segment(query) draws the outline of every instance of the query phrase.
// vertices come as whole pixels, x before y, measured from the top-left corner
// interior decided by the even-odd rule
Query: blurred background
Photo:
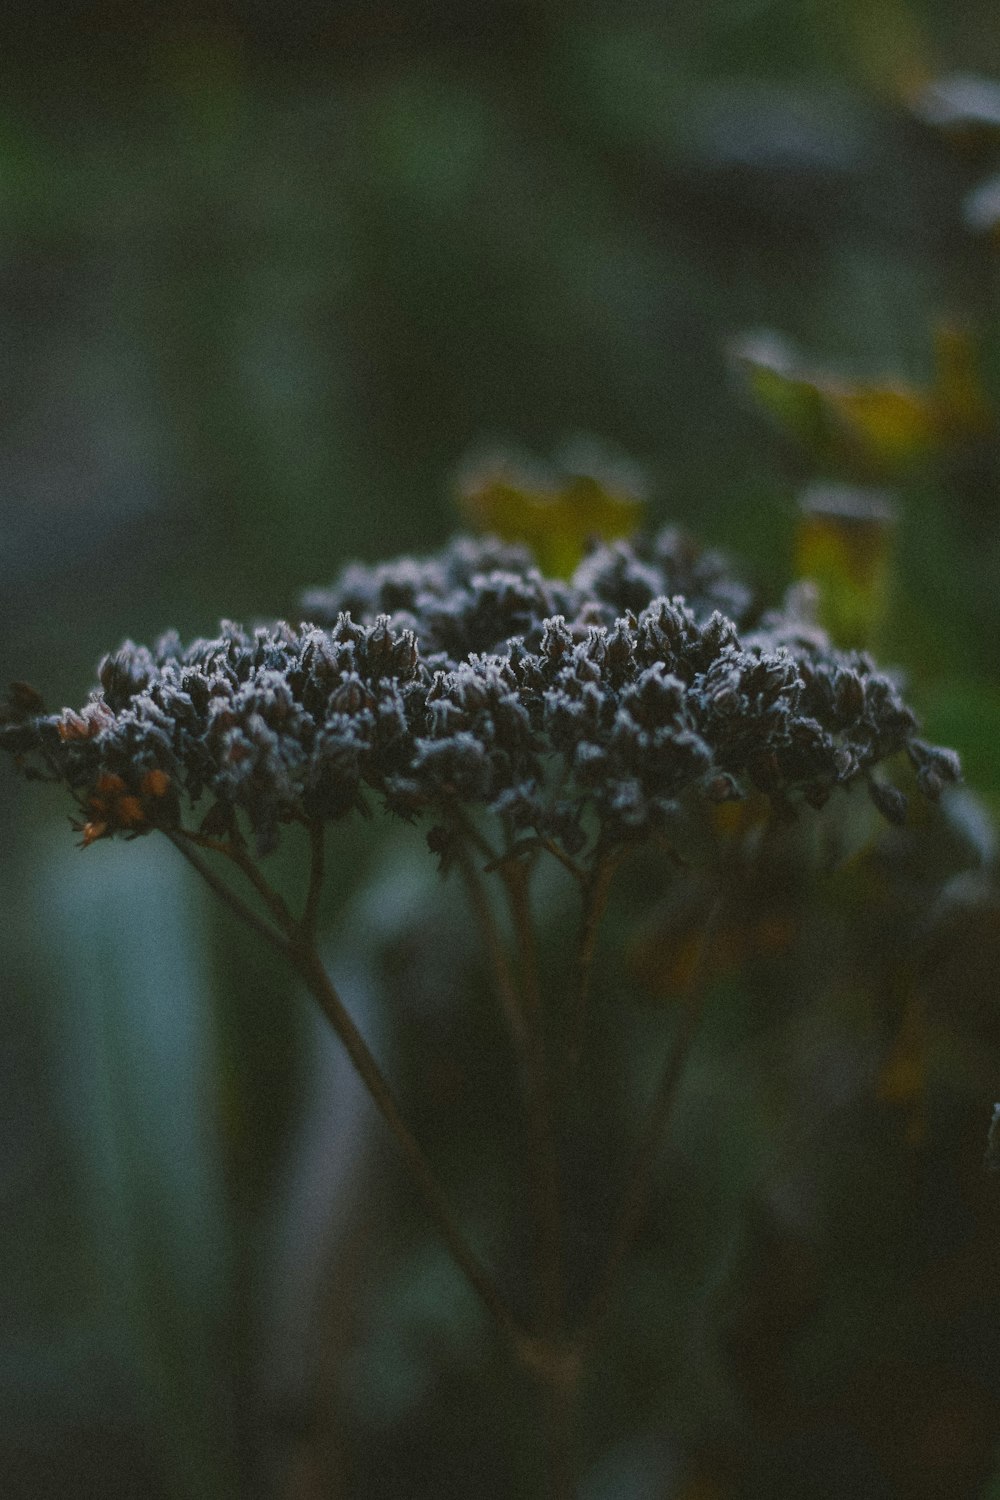
[[[585,1500],[815,1496],[918,1500],[1000,1496],[1000,1188],[981,1163],[1000,1074],[1000,915],[991,814],[1000,811],[1000,323],[1000,33],[987,0],[725,0],[595,5],[590,0],[124,4],[51,0],[0,25],[0,678],[33,681],[50,704],[82,702],[101,654],[120,640],[295,613],[299,590],[328,581],[344,561],[434,548],[458,525],[453,476],[469,450],[505,443],[543,457],[583,432],[643,465],[650,525],[673,521],[743,558],[747,576],[773,601],[800,573],[827,579],[831,623],[905,669],[929,736],[961,750],[968,784],[916,833],[864,834],[831,884],[789,834],[734,939],[656,1200],[588,1406]],[[531,1413],[396,1169],[391,1148],[294,986],[151,840],[76,851],[59,794],[29,789],[0,767],[3,1043],[0,1053],[0,1468],[4,1496],[174,1500],[533,1495],[537,1481]],[[330,963],[482,1243],[500,1247],[514,1191],[496,1116],[507,1111],[504,1079],[458,892],[438,879],[417,831],[338,830],[328,912]],[[575,1175],[606,1193],[660,1045],[684,912],[658,906],[639,870],[610,913],[633,958],[605,995],[603,1025],[621,1084],[613,1129],[581,1150]],[[830,484],[877,520],[855,577],[825,516]],[[545,894],[553,966],[567,902],[558,883]]]

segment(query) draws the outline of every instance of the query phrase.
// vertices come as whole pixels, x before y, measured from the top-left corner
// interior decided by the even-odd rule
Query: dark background
[[[1000,1065],[992,960],[999,946],[989,808],[1000,809],[1000,469],[992,415],[972,435],[942,431],[897,463],[773,420],[726,355],[735,337],[767,327],[795,341],[809,370],[934,390],[934,331],[945,319],[967,331],[988,412],[1000,403],[995,246],[962,223],[966,195],[1000,167],[995,120],[949,140],[909,107],[922,81],[960,71],[1000,78],[1000,41],[991,4],[731,0],[714,4],[192,4],[46,5],[0,27],[0,677],[35,681],[50,702],[82,702],[100,654],[121,639],[294,613],[299,589],[329,580],[343,561],[433,548],[457,526],[452,477],[470,446],[504,441],[542,456],[582,431],[637,459],[650,475],[650,523],[676,520],[734,553],[774,599],[795,575],[796,495],[815,477],[890,485],[900,511],[881,654],[905,665],[929,735],[961,750],[968,782],[923,868],[867,866],[865,895],[819,893],[819,973],[855,973],[832,1011],[821,992],[757,955],[728,980],[674,1152],[669,1213],[653,1227],[592,1403],[587,1497],[989,1497],[1000,1430],[1000,1199],[981,1161]],[[155,840],[76,852],[57,794],[31,793],[5,768],[0,778],[3,1042],[0,1064],[0,1471],[9,1497],[530,1495],[532,1423],[343,1070],[288,980],[200,896]],[[413,834],[338,832],[329,911],[331,961],[364,1024],[404,1082],[472,1221],[488,1232],[506,1202],[488,1120],[460,1113],[493,1086],[490,1024],[464,1005],[464,917]],[[965,878],[932,1000],[915,1016],[890,971],[942,879]],[[659,1038],[657,1006],[645,1007],[624,1051],[636,1069]],[[866,982],[883,961],[879,1011],[866,1006]]]

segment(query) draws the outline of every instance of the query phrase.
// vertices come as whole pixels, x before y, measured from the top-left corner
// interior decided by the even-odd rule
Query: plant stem
[[[304,913],[302,921],[302,932],[312,941],[315,937],[318,923],[320,902],[325,870],[325,829],[322,822],[316,820],[309,823],[310,855],[310,868],[309,883]]]
[[[501,1006],[508,1024],[517,1062],[531,1145],[528,1164],[536,1230],[540,1237],[543,1219],[547,1219],[550,1209],[539,1165],[537,1144],[542,1132],[541,1120],[535,1119],[536,1086],[530,1057],[532,1044],[511,968],[486,891],[469,851],[462,848],[457,856],[493,967]],[[522,1350],[522,1357],[536,1384],[541,1405],[549,1495],[555,1500],[572,1500],[574,1465],[573,1423],[579,1378],[578,1364],[569,1348],[564,1348],[547,1327],[540,1337]]]
[[[423,1151],[403,1117],[392,1092],[374,1057],[342,1001],[312,945],[304,942],[291,948],[293,961],[336,1033],[380,1114],[396,1140],[412,1177],[456,1263],[498,1327],[521,1352],[525,1336],[497,1291],[490,1276],[456,1224],[444,1193]]]
[[[609,1311],[619,1271],[633,1248],[645,1218],[653,1171],[679,1090],[679,1086],[699,1028],[707,995],[704,981],[708,949],[718,927],[723,901],[721,895],[713,904],[702,930],[697,952],[680,1001],[681,1009],[678,1034],[671,1045],[633,1161],[632,1170],[621,1201],[608,1259],[582,1321],[582,1343],[588,1348],[598,1336]]]
[[[526,1058],[529,1041],[521,1004],[511,967],[483,882],[468,850],[461,846],[456,858],[462,874],[493,973],[502,1013],[509,1032],[519,1068],[526,1073]]]
[[[616,852],[605,852],[598,859],[583,888],[583,912],[577,970],[577,988],[571,1024],[569,1048],[569,1060],[572,1070],[578,1066],[582,1052],[593,973],[593,967],[601,921],[607,906],[611,885],[620,857]]]
[[[452,1215],[451,1208],[425,1154],[404,1119],[387,1080],[342,1001],[319,958],[308,922],[313,915],[322,874],[319,840],[313,839],[313,858],[306,920],[300,925],[291,921],[291,930],[286,937],[258,914],[201,858],[183,833],[167,832],[172,843],[230,909],[291,961],[331,1024],[374,1103],[400,1147],[406,1166],[455,1262],[520,1361],[530,1362],[536,1342],[520,1327]],[[280,901],[258,870],[253,885]]]
[[[583,1367],[580,1348],[576,1344],[548,1343],[542,1341],[535,1347],[530,1362],[538,1391],[545,1443],[546,1500],[576,1500],[576,1414]]]
[[[557,859],[574,879],[583,886],[586,882],[588,877],[583,867],[564,850],[556,839],[545,837],[539,839],[540,845]]]
[[[491,855],[489,864],[503,873],[522,959],[524,999],[520,996],[486,888],[470,849],[461,841],[456,856],[494,973],[498,997],[515,1052],[529,1137],[529,1169],[538,1247],[538,1274],[543,1332],[521,1351],[523,1362],[528,1366],[538,1393],[546,1456],[547,1492],[551,1500],[572,1500],[575,1493],[574,1423],[581,1370],[574,1350],[563,1344],[562,1278],[558,1181],[541,1036],[541,1002],[534,938],[528,903],[527,870]],[[481,853],[491,854],[476,843]]]
[[[281,930],[290,935],[296,925],[293,916],[283,899],[265,879],[244,847],[240,844],[218,840],[183,828],[180,832],[186,843],[223,855],[233,863],[253,886],[269,909]]]
[[[545,1442],[549,1500],[572,1500],[575,1495],[575,1421],[580,1372],[577,1350],[566,1342],[562,1250],[561,1200],[550,1074],[546,1066],[543,1014],[536,941],[530,905],[530,866],[509,857],[497,865],[505,886],[520,957],[522,1004],[515,1040],[521,1039],[521,1062],[532,1169],[534,1175],[541,1332],[529,1360],[539,1389],[541,1417]]]
[[[517,859],[503,862],[499,869],[506,889],[519,952],[522,996],[523,1073],[532,1162],[535,1173],[538,1245],[538,1278],[541,1303],[541,1327],[546,1338],[558,1339],[562,1334],[563,1306],[563,1286],[559,1176],[548,1072],[546,1066],[541,997],[536,943],[529,898],[529,869]]]
[[[261,935],[268,943],[287,955],[290,951],[289,939],[274,927],[240,897],[232,889],[193,848],[187,834],[166,830],[166,835],[178,850],[227,906],[246,923]]]

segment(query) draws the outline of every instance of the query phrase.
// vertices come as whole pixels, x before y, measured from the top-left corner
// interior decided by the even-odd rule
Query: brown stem
[[[569,1051],[570,1066],[574,1069],[578,1066],[582,1052],[593,973],[593,967],[601,921],[607,906],[612,882],[620,857],[617,853],[605,852],[598,859],[584,886],[584,902],[577,970],[577,988],[571,1024]]]
[[[508,956],[485,888],[474,861],[467,848],[461,845],[456,856],[493,972],[500,1004],[522,1075],[522,1082],[527,1073],[527,1055],[530,1044],[520,999]]]
[[[539,842],[541,846],[555,857],[578,883],[585,885],[588,877],[581,865],[569,855],[555,839],[547,837],[540,837]]]
[[[597,1288],[582,1320],[582,1344],[587,1347],[596,1339],[609,1311],[619,1271],[633,1248],[645,1217],[653,1171],[679,1090],[679,1086],[699,1028],[707,994],[704,982],[707,952],[718,925],[723,902],[720,896],[709,912],[681,1001],[679,1031],[670,1048],[634,1158],[631,1173],[621,1201],[610,1253]]]
[[[403,1117],[388,1083],[311,945],[304,942],[291,948],[293,961],[336,1033],[380,1114],[397,1141],[412,1177],[456,1263],[498,1327],[506,1334],[519,1354],[523,1354],[525,1339],[522,1331],[496,1289],[490,1276],[456,1224],[445,1196],[423,1151]]]
[[[575,1346],[554,1344],[539,1347],[533,1362],[533,1369],[537,1382],[544,1427],[546,1458],[547,1500],[573,1500],[576,1495],[576,1415],[583,1367],[579,1349]]]
[[[501,858],[470,817],[458,808],[448,809],[449,820],[481,854],[491,869],[497,867]]]
[[[423,1151],[403,1117],[387,1081],[323,967],[306,924],[297,924],[290,918],[291,930],[288,936],[279,931],[237,895],[191,846],[201,840],[188,838],[183,831],[167,831],[172,843],[227,906],[293,963],[330,1022],[373,1101],[399,1145],[408,1168],[454,1260],[501,1332],[507,1337],[520,1362],[531,1362],[536,1342],[521,1329],[455,1221],[446,1198]],[[317,868],[323,858],[314,839],[308,910],[315,905],[322,872]],[[258,871],[255,888],[271,890]]]
[[[275,928],[231,889],[227,884],[191,846],[194,841],[184,831],[176,832],[166,829],[166,835],[182,855],[195,869],[210,887],[231,910],[256,931],[270,944],[286,954],[290,952],[290,944],[286,936]]]
[[[283,899],[266,880],[244,847],[235,843],[218,840],[189,830],[181,829],[180,833],[188,843],[223,855],[237,867],[258,893],[269,909],[278,925],[289,936],[296,928],[295,919]]]
[[[531,1140],[531,1153],[536,1179],[539,1290],[541,1295],[542,1328],[545,1338],[558,1342],[562,1337],[563,1310],[563,1289],[561,1211],[558,1164],[549,1080],[546,1066],[542,1006],[536,941],[529,899],[530,870],[519,860],[507,859],[499,867],[507,893],[520,959],[522,1010],[526,1043],[523,1057],[527,1114]]]
[[[538,1277],[541,1306],[542,1334],[520,1351],[537,1385],[545,1444],[548,1494],[551,1500],[572,1500],[575,1493],[575,1416],[580,1370],[576,1352],[564,1343],[560,1205],[557,1162],[545,1065],[536,946],[528,896],[528,870],[519,862],[492,859],[490,864],[501,872],[508,895],[521,958],[523,999],[518,989],[485,887],[468,848],[460,843],[457,857],[493,969],[501,1008],[506,1019],[516,1057],[529,1136],[529,1166],[538,1248]]]
[[[314,939],[318,923],[319,909],[325,870],[325,829],[322,822],[316,820],[309,823],[310,855],[310,868],[309,883],[302,923],[302,932],[310,941]]]

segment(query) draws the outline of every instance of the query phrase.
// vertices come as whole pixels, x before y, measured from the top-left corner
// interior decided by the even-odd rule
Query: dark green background
[[[543,455],[577,432],[597,435],[647,466],[652,523],[673,519],[744,557],[749,574],[775,598],[792,576],[795,495],[817,469],[750,404],[726,361],[727,341],[749,328],[776,327],[833,369],[930,383],[934,321],[964,317],[978,338],[987,389],[1000,402],[995,253],[962,230],[961,199],[1000,159],[955,153],[909,116],[894,80],[915,56],[930,73],[1000,73],[1000,38],[991,4],[731,0],[720,4],[192,4],[39,6],[0,35],[0,601],[0,676],[35,681],[50,701],[80,702],[101,652],[121,640],[293,612],[299,588],[328,580],[343,560],[432,548],[456,526],[451,477],[469,446],[502,440]],[[364,1111],[333,1079],[344,1113],[324,1126],[304,1103],[333,1062],[289,983],[192,889],[155,842],[76,853],[58,795],[32,793],[5,770],[0,779],[3,1025],[0,1059],[0,1470],[10,1497],[528,1495],[530,1416],[490,1354]],[[650,1258],[633,1294],[639,1324],[666,1306],[661,1345],[630,1347],[626,1320],[593,1423],[603,1448],[587,1496],[986,1496],[1000,1429],[1000,1214],[979,1158],[1000,1073],[990,971],[949,981],[977,1020],[966,1037],[937,1037],[937,1102],[918,1164],[864,1114],[822,1121],[816,1176],[791,1219],[775,1211],[769,1110],[810,1133],[808,1099],[726,1098],[725,1057],[758,1034],[752,984],[723,1009],[708,1093],[690,1112],[709,1132],[703,1181],[697,1142],[682,1156],[669,1231],[679,1246],[662,1298]],[[930,461],[905,476],[887,652],[907,666],[930,735],[960,748],[971,787],[1000,806],[1000,466],[990,452],[960,474]],[[453,1132],[462,1070],[489,1091],[493,1037],[440,966],[463,922],[415,837],[338,833],[328,917],[347,991],[396,1064],[411,1041],[439,1059],[407,1087],[425,1101],[425,1132],[461,1178]],[[765,1028],[754,1066],[765,1081],[791,1043]],[[996,952],[997,904],[985,896],[977,951]],[[464,1206],[489,1229],[489,1178]],[[795,1043],[825,1071],[823,1027]],[[481,1160],[483,1121],[469,1119],[467,1149]],[[934,1270],[949,1255],[966,1268],[956,1283]],[[322,1285],[323,1322],[307,1313]]]

